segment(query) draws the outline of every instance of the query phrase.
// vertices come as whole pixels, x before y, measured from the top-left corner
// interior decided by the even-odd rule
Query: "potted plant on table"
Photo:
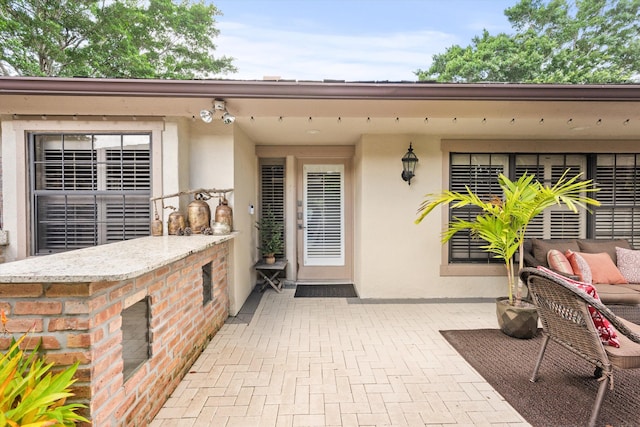
[[[260,244],[259,249],[264,259],[265,263],[270,264],[275,264],[275,255],[281,253],[284,247],[283,237],[282,239],[283,225],[279,222],[278,222],[270,208],[267,209],[262,218],[256,222],[256,227],[259,232]]]
[[[502,191],[502,195],[492,196],[490,200],[484,200],[467,187],[465,192],[444,191],[436,195],[428,195],[418,209],[418,217],[414,222],[419,223],[438,206],[449,205],[454,209],[469,206],[476,206],[481,212],[471,221],[454,217],[442,234],[442,242],[447,243],[458,231],[469,230],[473,237],[483,239],[487,243],[481,248],[504,262],[507,274],[508,298],[498,298],[496,309],[500,329],[508,335],[520,338],[531,338],[537,333],[537,313],[531,304],[522,300],[523,285],[518,276],[519,271],[523,264],[523,252],[522,248],[527,228],[532,219],[551,206],[564,206],[576,213],[580,207],[587,209],[587,205],[599,205],[598,201],[587,196],[588,193],[597,191],[590,180],[585,181],[579,180],[580,174],[568,179],[568,168],[554,186],[546,186],[535,180],[535,175],[525,173],[517,181],[511,181],[501,173],[498,178],[498,183]],[[514,269],[514,255],[519,251],[518,269]]]

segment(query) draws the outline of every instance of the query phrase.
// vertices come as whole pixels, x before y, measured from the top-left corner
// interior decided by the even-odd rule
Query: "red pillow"
[[[598,331],[602,344],[619,348],[620,344],[616,330],[611,325],[609,321],[601,315],[601,313],[590,305],[588,305],[588,309],[597,331]],[[595,288],[590,284],[585,283],[573,280],[540,265],[537,269],[538,269],[552,276],[560,279],[584,291],[598,301],[600,300]]]
[[[610,255],[605,252],[595,254],[580,252],[579,254],[589,265],[592,276],[592,283],[601,284],[627,284],[628,282],[614,263]]]

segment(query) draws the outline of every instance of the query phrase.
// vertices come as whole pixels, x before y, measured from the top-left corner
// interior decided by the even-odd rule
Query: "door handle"
[[[303,224],[299,223],[298,222],[297,227],[298,229],[303,230],[301,229],[306,229],[305,225],[304,227]]]

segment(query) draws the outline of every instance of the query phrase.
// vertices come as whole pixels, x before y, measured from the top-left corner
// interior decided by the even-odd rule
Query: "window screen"
[[[31,165],[31,192],[33,200],[32,219],[34,234],[34,254],[47,254],[149,235],[151,181],[150,134],[31,134],[30,139]]]

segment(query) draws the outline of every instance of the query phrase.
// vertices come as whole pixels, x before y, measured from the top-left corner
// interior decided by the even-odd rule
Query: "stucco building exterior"
[[[447,209],[435,213],[420,225],[413,224],[417,209],[426,194],[468,185],[492,195],[492,178],[499,172],[515,175],[527,170],[552,183],[566,167],[596,181],[602,206],[590,214],[568,215],[560,210],[548,213],[531,231],[538,237],[623,237],[640,244],[640,85],[550,85],[357,82],[247,81],[220,80],[188,81],[1,77],[0,82],[0,109],[2,172],[2,223],[5,262],[41,255],[80,246],[150,234],[148,225],[156,207],[148,199],[196,188],[232,188],[228,200],[233,209],[235,236],[229,250],[229,284],[230,314],[237,313],[256,283],[253,266],[258,259],[256,222],[265,204],[276,204],[285,228],[287,279],[291,282],[353,282],[361,298],[435,298],[492,297],[502,295],[505,279],[502,265],[490,262],[474,240],[463,236],[449,245],[440,244],[440,233],[449,218]],[[402,159],[410,144],[419,160],[411,186],[401,179]],[[221,100],[235,120],[226,124],[214,107],[214,100]],[[185,196],[164,200],[184,212],[192,198]],[[199,118],[201,109],[213,110],[214,118],[209,124]],[[165,222],[171,209],[160,209],[159,214]],[[210,199],[212,212],[218,202]]]

